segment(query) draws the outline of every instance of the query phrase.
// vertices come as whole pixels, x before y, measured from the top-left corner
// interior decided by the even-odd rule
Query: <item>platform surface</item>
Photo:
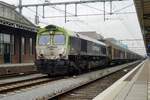
[[[116,82],[110,87],[94,98],[93,100],[150,100],[150,59],[148,59],[144,61],[139,65],[131,71],[126,75]]]
[[[0,67],[16,67],[29,66],[34,66],[34,63],[21,63],[13,64],[9,63],[11,64],[0,64]]]

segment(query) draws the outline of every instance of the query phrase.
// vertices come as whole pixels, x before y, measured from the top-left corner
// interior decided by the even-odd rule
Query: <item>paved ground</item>
[[[114,100],[150,100],[150,60],[148,59],[146,60],[145,60],[141,66],[137,66],[132,72],[125,76],[117,82],[102,93],[97,96],[94,100],[107,100],[105,99]]]

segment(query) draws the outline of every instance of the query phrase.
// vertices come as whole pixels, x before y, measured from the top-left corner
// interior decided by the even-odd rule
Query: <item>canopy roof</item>
[[[12,27],[26,30],[36,32],[36,26],[28,20],[22,15],[15,10],[16,8],[15,6],[8,4],[4,2],[0,1],[0,24]]]
[[[134,0],[138,16],[138,17],[142,31],[144,40],[145,40],[145,44],[148,55],[150,52],[150,0]]]
[[[139,19],[141,26],[143,30],[143,31],[150,32],[150,0],[134,0],[135,2],[136,7]]]

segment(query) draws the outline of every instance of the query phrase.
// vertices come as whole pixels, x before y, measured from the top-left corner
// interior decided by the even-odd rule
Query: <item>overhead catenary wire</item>
[[[133,32],[129,31],[129,28],[128,30],[127,25],[121,20],[120,21],[122,24],[126,29],[126,31],[127,29],[129,33],[130,33],[131,37],[136,37],[131,33]],[[122,9],[114,10],[115,12],[119,12],[127,8],[133,7],[131,6],[134,4],[129,4],[131,5],[128,5],[124,7],[120,8]],[[131,43],[133,44],[131,44],[132,46],[133,47],[133,46],[135,43],[138,47],[139,45],[138,44],[140,43],[138,42],[143,43],[141,42],[143,41],[140,42],[140,41],[136,42],[138,41],[133,42],[134,41],[130,42]],[[139,52],[141,51],[137,50],[137,48],[131,48],[129,48],[133,51]],[[116,14],[118,17],[118,19],[122,18],[120,16]],[[145,50],[145,48],[141,49],[144,50]],[[115,3],[114,6],[115,7],[116,7]],[[129,41],[125,41],[127,42]],[[128,44],[129,46],[129,44],[128,42]],[[115,14],[115,13],[114,12],[114,14]]]
[[[94,7],[84,4],[81,5],[86,6],[90,8],[94,9],[98,11],[102,11],[103,13],[104,10],[99,9],[95,7]],[[109,12],[108,11],[104,11],[107,12],[109,15]]]
[[[59,11],[65,13],[65,11],[61,9],[58,9],[59,8],[53,7],[53,6],[47,6]],[[99,9],[88,5],[82,4],[81,4],[96,10],[95,10],[104,11]],[[66,12],[67,14],[69,14],[70,17],[78,16],[78,15],[75,14],[73,14],[69,12]],[[61,16],[53,16],[51,17],[51,16],[49,16],[47,17],[47,16],[46,17],[44,16],[45,14],[43,14],[43,18],[54,18],[54,17],[61,17]],[[126,14],[128,13],[131,14],[131,13],[135,13],[135,12],[124,12],[124,13],[116,13],[116,14]],[[83,16],[93,16],[94,14],[92,15],[92,14],[86,14],[86,15],[83,15]],[[111,12],[107,12],[107,11],[105,11],[106,13],[105,14],[110,14],[110,13],[112,14]],[[48,0],[46,0],[47,3],[50,3]],[[43,3],[43,1],[42,0],[40,0]],[[101,15],[101,14],[97,14],[97,15]],[[79,16],[82,16],[82,15],[79,15]],[[43,8],[45,7],[43,6]],[[63,15],[62,17],[64,17]],[[68,17],[67,15],[66,17]],[[43,13],[44,13],[44,10]],[[111,1],[111,0],[110,0]],[[55,5],[56,6],[56,5]],[[96,15],[96,14],[95,14]]]
[[[84,21],[82,21],[77,17],[75,18],[78,20],[70,20],[73,21],[77,21],[88,26],[89,28],[93,28],[93,27],[89,25],[89,24]],[[49,5],[49,7],[64,13],[65,11],[57,8],[55,7],[50,7]],[[68,12],[65,13],[72,15],[70,16],[76,16]],[[37,12],[31,9],[28,10],[30,10],[35,13]],[[39,17],[43,18],[42,15],[41,16],[38,12]],[[49,23],[41,22],[40,20],[40,23],[48,24]],[[78,25],[76,26],[79,26],[81,28],[79,24],[77,24],[77,22],[74,23]],[[66,20],[66,22],[69,22],[69,20]],[[41,0],[39,1],[43,2]],[[43,17],[46,18],[48,17]],[[49,2],[48,0],[47,2]],[[64,17],[64,16],[63,15],[63,17]]]
[[[27,9],[32,12],[36,14],[36,11],[32,10],[32,9],[27,7],[26,9]],[[44,24],[46,25],[50,24],[45,22],[40,21],[39,22]],[[41,16],[38,12],[38,16],[41,18],[42,18],[42,14]],[[34,19],[36,18],[27,17],[33,20]]]
[[[127,8],[134,6],[133,2],[132,4],[130,4],[126,6],[121,8],[114,11],[113,14],[115,12],[119,12]]]
[[[125,7],[120,8],[115,10],[115,9],[112,10],[112,14],[116,15],[117,16],[119,17],[118,18],[122,24],[123,25],[124,25],[126,29],[127,29],[130,34],[131,32],[130,36],[132,37],[135,37],[135,34],[132,33],[130,29],[128,29],[126,24],[122,21],[121,20],[120,16],[118,15],[124,14],[133,14],[137,13],[135,11],[133,12],[124,12],[124,8],[125,9],[129,8],[133,6],[133,2],[132,4],[126,5],[125,6],[123,5]],[[87,21],[82,22],[84,21],[79,21],[82,20],[78,17],[83,16],[100,16],[104,14],[102,13],[103,14],[98,13],[100,14],[82,14],[84,15],[77,14],[77,16],[75,16],[75,14],[70,11],[71,12],[66,12],[67,14],[66,18],[67,17],[72,17],[78,19],[80,20],[73,20],[72,20],[68,18],[67,21],[68,22],[74,21],[76,25],[78,21],[79,22],[82,23],[88,26],[88,28],[90,24],[88,23],[85,22]],[[65,12],[66,11],[62,10],[63,9],[58,7],[58,6],[47,6],[58,11],[64,14]],[[81,4],[88,7],[92,9],[94,9],[98,11],[104,11],[102,10],[99,8],[96,7],[98,6],[94,6],[86,4]],[[59,16],[51,16],[53,17],[49,16],[45,16],[45,18],[56,18],[54,17],[60,18],[58,17],[63,17],[65,16],[61,16],[57,15]],[[40,14],[42,13],[38,13],[38,15],[41,19],[40,18],[40,23],[42,23],[43,17],[44,16]],[[106,15],[110,15],[111,10],[110,12],[108,12],[110,11],[106,11]],[[48,24],[48,21],[47,23],[43,22],[43,23]],[[32,12],[36,13],[34,10]],[[48,0],[46,1],[50,2]],[[30,10],[32,10],[31,7]],[[79,24],[78,26],[80,27]],[[29,7],[28,8],[29,10]]]

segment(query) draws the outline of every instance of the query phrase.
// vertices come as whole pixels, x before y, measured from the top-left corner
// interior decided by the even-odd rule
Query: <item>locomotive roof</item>
[[[106,44],[102,42],[95,39],[89,37],[85,35],[77,33],[74,33],[75,38],[76,37],[80,37],[82,39],[87,40],[92,42],[97,43],[101,45],[106,46]]]
[[[40,28],[38,34],[41,34],[48,31],[57,31],[65,33],[69,35],[70,36],[79,37],[86,40],[91,41],[95,43],[102,44],[100,45],[106,46],[106,44],[95,39],[89,37],[85,35],[80,34],[75,32],[69,31],[68,30],[58,26],[54,25],[49,25],[43,28]]]
[[[105,38],[100,34],[99,34],[95,31],[83,31],[81,32],[77,32],[77,33],[88,36],[88,37],[99,40],[103,40]]]
[[[43,28],[39,28],[38,33],[39,34],[41,34],[48,31],[55,31],[64,32],[62,33],[67,32],[64,28],[56,26],[57,25],[49,25]]]

